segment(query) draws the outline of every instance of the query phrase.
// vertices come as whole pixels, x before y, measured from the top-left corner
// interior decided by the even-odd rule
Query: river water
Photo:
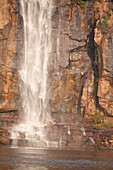
[[[4,146],[0,146],[0,170],[82,170],[80,169],[89,170],[112,170],[113,168],[113,152],[111,151],[89,151],[65,150],[46,149],[20,148],[13,148]]]

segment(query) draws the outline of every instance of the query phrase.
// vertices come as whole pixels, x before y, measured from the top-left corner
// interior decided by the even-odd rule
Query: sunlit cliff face
[[[101,30],[100,30],[97,28],[95,28],[95,35],[94,40],[96,43],[96,44],[100,45],[102,38],[102,34]]]

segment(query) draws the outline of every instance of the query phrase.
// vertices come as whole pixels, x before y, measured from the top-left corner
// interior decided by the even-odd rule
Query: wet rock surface
[[[59,147],[64,148],[82,149],[96,149],[113,150],[113,128],[94,128],[90,126],[88,126],[84,127],[79,124],[78,125],[74,124],[55,124],[51,130],[49,131],[48,136],[49,139],[58,141]]]
[[[45,136],[45,140],[42,140],[38,135],[38,138],[34,140],[31,136],[31,138],[30,140],[26,138],[26,133],[22,132],[18,132],[19,134],[19,138],[13,140],[10,136],[10,132],[5,128],[0,128],[0,144],[4,145],[10,145],[22,147],[38,147],[38,148],[42,147],[46,148],[47,147],[61,148],[76,149],[84,149],[103,150],[113,150],[113,128],[100,128],[98,127],[94,128],[90,126],[83,126],[80,124],[62,124],[57,123],[55,124],[46,125],[44,129]]]
[[[12,140],[8,138],[8,130],[4,128],[1,128],[0,126],[0,146],[1,144],[4,145],[10,145],[12,141],[10,141]]]

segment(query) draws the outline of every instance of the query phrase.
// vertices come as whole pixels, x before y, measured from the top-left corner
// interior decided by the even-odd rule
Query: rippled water
[[[102,170],[100,169],[107,170],[112,170],[113,168],[113,152],[105,151],[83,151],[63,150],[44,149],[20,148],[12,148],[4,146],[3,146],[1,147],[0,148],[0,170],[54,170],[67,170],[71,169],[72,170],[82,170],[80,169],[89,170]]]

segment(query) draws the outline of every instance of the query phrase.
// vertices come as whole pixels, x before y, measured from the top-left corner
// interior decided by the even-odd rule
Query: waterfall
[[[20,0],[21,4],[21,10],[23,18],[24,26],[24,56],[22,56],[20,72],[21,83],[20,84],[21,94],[23,102],[23,107],[25,118],[24,116],[25,124],[35,124],[40,123],[44,124],[45,123],[51,119],[50,116],[48,105],[47,86],[47,67],[50,51],[51,53],[51,18],[52,4],[51,0]]]
[[[11,133],[11,137],[13,140],[13,144],[17,145],[19,139],[23,139],[23,138],[27,140],[28,146],[46,146],[56,146],[56,143],[48,141],[46,139],[44,132],[44,128],[48,123],[52,121],[49,110],[49,106],[47,90],[47,81],[48,73],[47,69],[49,57],[49,55],[51,51],[52,42],[51,41],[51,24],[52,4],[52,0],[20,0],[21,8],[21,13],[23,18],[24,30],[24,50],[22,58],[21,56],[21,61],[19,73],[20,77],[20,89],[22,100],[22,107],[24,112],[23,121],[18,125],[14,127],[12,132]]]

